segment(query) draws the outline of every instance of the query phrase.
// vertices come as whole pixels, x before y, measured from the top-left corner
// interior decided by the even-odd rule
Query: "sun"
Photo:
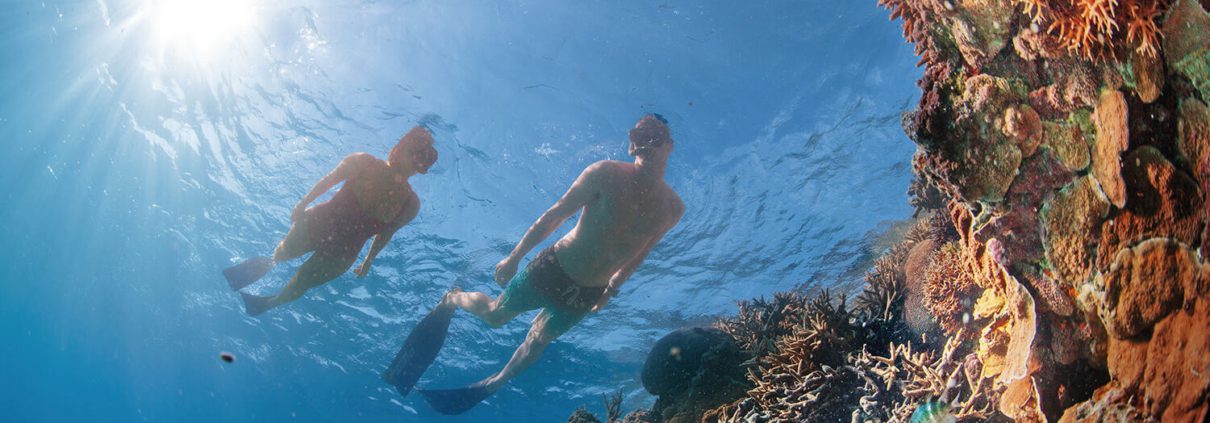
[[[145,0],[145,10],[152,26],[154,34],[154,40],[162,50],[172,50],[204,60],[213,57],[217,51],[227,47],[241,36],[246,35],[256,21],[256,8],[253,0]]]

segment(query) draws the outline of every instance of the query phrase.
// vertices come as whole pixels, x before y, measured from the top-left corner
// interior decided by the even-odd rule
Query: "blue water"
[[[912,213],[905,199],[914,148],[900,130],[900,114],[914,105],[920,71],[896,24],[873,1],[683,2],[604,1],[256,1],[244,22],[179,25],[208,37],[200,42],[162,24],[165,0],[6,1],[0,16],[0,252],[0,412],[4,421],[562,421],[580,404],[601,413],[600,394],[622,389],[625,411],[652,404],[637,378],[649,345],[669,330],[734,312],[734,301],[790,289],[854,289],[877,233]],[[688,210],[613,303],[555,342],[536,365],[465,416],[439,417],[416,395],[402,398],[378,378],[408,331],[451,285],[499,293],[490,276],[493,266],[586,165],[601,159],[625,159],[625,131],[648,111],[667,116],[677,142],[667,176]],[[269,253],[288,227],[289,208],[348,152],[365,151],[381,156],[416,122],[433,127],[441,157],[431,173],[411,180],[424,203],[418,219],[399,232],[363,281],[348,274],[261,318],[249,318],[218,272],[243,258]],[[496,331],[459,313],[445,349],[420,386],[445,387],[473,382],[497,370],[524,336],[531,313]],[[275,292],[296,265],[281,266],[252,291]],[[218,360],[221,350],[235,354],[234,364]],[[219,19],[195,12],[188,19]]]

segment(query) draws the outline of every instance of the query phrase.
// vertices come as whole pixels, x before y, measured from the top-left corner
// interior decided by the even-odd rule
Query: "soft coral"
[[[1089,59],[1100,60],[1116,58],[1115,45],[1123,41],[1141,55],[1157,58],[1160,33],[1156,21],[1168,5],[1168,0],[1017,0],[1036,25],[1050,22],[1047,31],[1058,38],[1061,44],[1074,53]]]

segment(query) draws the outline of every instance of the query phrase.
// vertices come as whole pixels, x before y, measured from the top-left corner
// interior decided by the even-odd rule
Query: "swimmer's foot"
[[[432,390],[419,390],[428,404],[440,413],[449,415],[460,414],[469,410],[493,393],[488,388],[483,381],[463,388]]]
[[[455,287],[450,289],[443,297],[441,301],[439,302],[438,307],[443,307],[450,306],[454,305],[452,297],[458,294],[463,292],[461,288]]]
[[[244,303],[246,313],[251,316],[257,316],[272,308],[270,301],[273,297],[267,296],[259,296],[240,292],[240,295]]]
[[[391,364],[383,375],[383,380],[395,387],[401,395],[407,396],[421,376],[431,365],[442,348],[455,310],[454,304],[443,299],[434,309],[420,321],[406,339]]]
[[[231,289],[237,291],[255,282],[260,279],[274,267],[274,260],[270,257],[261,256],[249,259],[241,263],[223,270],[222,272],[228,282]]]

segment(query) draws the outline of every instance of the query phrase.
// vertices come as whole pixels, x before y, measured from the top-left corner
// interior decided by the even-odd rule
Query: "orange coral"
[[[1131,1],[1129,6],[1126,23],[1127,34],[1126,39],[1129,44],[1138,46],[1135,49],[1137,53],[1146,57],[1157,58],[1158,54],[1159,39],[1161,35],[1156,20],[1161,14],[1161,4],[1157,1],[1143,3]]]
[[[1047,31],[1056,37],[1069,51],[1089,59],[1103,60],[1117,57],[1114,46],[1123,41],[1138,53],[1147,57],[1158,57],[1158,47],[1161,34],[1156,22],[1168,5],[1168,0],[1016,0],[1037,26],[1050,21]]]
[[[878,5],[891,11],[891,20],[898,19],[903,19],[903,35],[906,40],[914,44],[916,55],[921,57],[916,66],[928,63],[934,63],[939,61],[938,49],[930,31],[930,26],[935,23],[929,21],[938,14],[937,7],[939,2],[931,1],[903,0],[879,0]]]

